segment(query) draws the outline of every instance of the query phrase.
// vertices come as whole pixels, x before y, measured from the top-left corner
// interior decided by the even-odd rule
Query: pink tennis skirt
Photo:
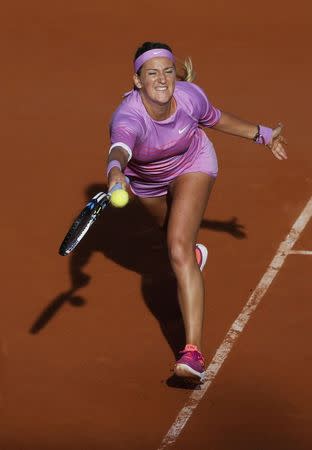
[[[168,191],[170,183],[179,176],[189,173],[194,173],[198,172],[205,173],[210,176],[216,178],[218,174],[218,163],[216,153],[212,143],[209,141],[198,153],[194,159],[184,166],[183,170],[173,175],[171,180],[158,181],[144,180],[129,174],[130,184],[131,191],[138,197],[156,197],[166,195]]]

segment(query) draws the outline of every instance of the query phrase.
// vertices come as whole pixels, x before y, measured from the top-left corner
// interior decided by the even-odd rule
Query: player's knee
[[[168,248],[169,258],[172,266],[174,270],[177,269],[181,269],[189,263],[191,257],[192,259],[192,245],[184,240],[183,238],[173,238],[168,241]]]

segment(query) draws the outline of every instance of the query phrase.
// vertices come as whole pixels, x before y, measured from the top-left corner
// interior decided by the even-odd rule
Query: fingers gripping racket
[[[117,183],[109,192],[98,192],[87,204],[74,221],[64,239],[59,249],[59,255],[65,256],[72,252],[82,239],[96,220],[102,211],[104,209],[109,205],[112,192],[122,188],[121,184]]]

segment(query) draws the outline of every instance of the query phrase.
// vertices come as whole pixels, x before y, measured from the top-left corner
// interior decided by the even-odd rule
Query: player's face
[[[164,105],[170,102],[174,92],[176,77],[176,71],[173,63],[170,59],[163,57],[158,58],[153,58],[142,65],[140,76],[135,75],[134,80],[135,84],[140,90],[146,100],[159,105]]]

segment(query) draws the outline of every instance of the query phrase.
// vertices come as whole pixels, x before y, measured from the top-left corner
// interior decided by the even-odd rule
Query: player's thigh
[[[173,241],[178,241],[186,243],[194,246],[197,235],[208,201],[215,179],[205,173],[195,172],[185,174],[178,177],[170,186],[171,206],[168,224],[168,244]]]
[[[167,197],[165,194],[164,196],[152,197],[138,197],[140,202],[156,223],[160,228],[164,228],[167,222],[168,208]]]

